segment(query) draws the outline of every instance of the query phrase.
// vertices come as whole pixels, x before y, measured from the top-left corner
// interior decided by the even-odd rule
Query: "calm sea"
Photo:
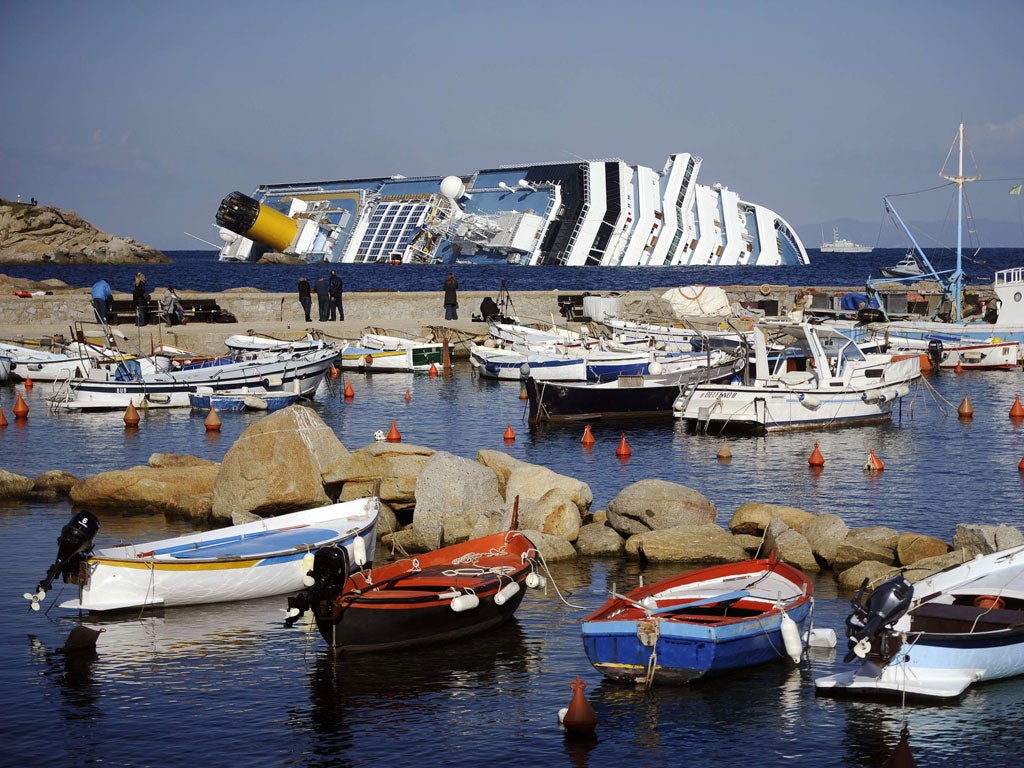
[[[812,680],[843,668],[842,654],[817,649],[797,667],[782,662],[692,687],[642,690],[605,681],[586,662],[578,622],[615,585],[619,590],[674,574],[683,568],[598,559],[549,566],[561,594],[529,592],[513,623],[474,640],[408,653],[332,661],[317,633],[283,626],[283,598],[85,621],[103,629],[95,658],[77,659],[57,652],[79,618],[59,609],[33,614],[20,595],[36,585],[55,555],[56,536],[71,512],[68,503],[0,505],[0,732],[0,764],[43,766],[371,766],[538,765],[735,766],[755,759],[760,766],[883,766],[907,722],[918,766],[1019,766],[1024,727],[1024,678],[974,688],[957,706],[909,706],[816,698]],[[883,525],[951,539],[957,522],[1024,525],[1024,431],[1007,417],[1014,398],[1023,389],[1022,372],[937,374],[919,386],[890,424],[826,432],[730,440],[731,462],[717,460],[722,438],[686,434],[673,422],[620,427],[594,425],[595,447],[583,450],[580,427],[528,428],[517,384],[480,380],[461,362],[454,376],[354,375],[354,399],[340,397],[344,379],[319,392],[314,407],[347,447],[359,448],[394,420],[405,441],[472,458],[480,448],[499,450],[588,482],[601,509],[626,485],[653,476],[700,490],[717,505],[722,526],[745,501],[763,501],[840,514],[851,526]],[[30,391],[0,386],[0,402],[11,423],[0,431],[4,470],[30,476],[55,468],[81,476],[144,464],[154,452],[182,452],[219,460],[255,416],[223,413],[221,433],[206,433],[203,415],[184,410],[146,413],[137,432],[125,432],[121,414],[51,414],[41,384]],[[681,284],[657,270],[567,270],[466,268],[459,273],[464,287],[487,290],[504,278],[516,289],[613,290],[641,278],[651,285]],[[270,290],[288,290],[302,268],[219,265],[193,255],[180,258],[180,268],[147,268],[153,285],[172,273],[183,290],[249,285]],[[192,529],[187,522],[127,512],[102,514],[99,543],[143,540]],[[354,268],[344,276],[358,287],[418,290],[440,287],[441,269],[405,266]],[[587,683],[586,696],[600,717],[595,743],[565,739],[556,722],[577,674]],[[815,625],[841,631],[851,596],[838,593],[831,573],[816,579]],[[799,284],[859,284],[874,253],[849,271],[824,273],[812,265]],[[785,283],[773,270],[724,271],[719,281],[702,274],[684,282]],[[87,286],[97,273],[79,267],[46,270],[44,275]],[[32,408],[25,422],[14,421],[11,409],[19,390]],[[861,469],[871,448],[885,462],[885,472],[869,475]],[[825,459],[824,471],[813,474],[806,463],[816,441]],[[126,285],[135,268],[107,268],[110,280]],[[962,422],[955,411],[968,394],[975,418]],[[634,452],[627,461],[614,456],[622,433]],[[71,594],[57,587],[46,600],[49,607]],[[507,424],[518,433],[511,445],[502,440]]]

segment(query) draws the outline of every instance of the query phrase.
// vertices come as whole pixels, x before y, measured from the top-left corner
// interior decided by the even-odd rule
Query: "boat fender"
[[[532,589],[542,589],[546,587],[546,580],[544,576],[535,572],[531,572],[526,578],[525,584]]]
[[[869,403],[877,402],[882,399],[879,391],[875,390],[863,393],[861,397],[862,401]]]
[[[308,552],[302,557],[301,565],[303,572],[303,585],[307,587],[313,586],[315,582],[312,571],[314,564],[315,557],[312,552]]]
[[[821,400],[817,396],[801,393],[799,397],[800,403],[811,410],[815,410],[821,406]]]
[[[367,563],[367,555],[366,544],[362,537],[357,536],[353,541],[352,548],[354,562],[361,568]]]
[[[496,605],[501,606],[505,604],[505,603],[519,592],[519,586],[515,581],[511,582],[501,589],[495,594],[494,601]]]
[[[1005,607],[1005,601],[1000,597],[996,595],[979,595],[974,598],[973,603],[974,606],[982,609],[991,610],[991,609],[1000,610]]]
[[[795,622],[788,614],[784,613],[781,619],[780,629],[787,655],[792,659],[794,663],[799,663],[803,650],[803,646],[801,640],[798,626]]]
[[[450,601],[450,607],[454,612],[458,613],[474,609],[479,606],[479,599],[473,592],[469,592],[460,595]]]

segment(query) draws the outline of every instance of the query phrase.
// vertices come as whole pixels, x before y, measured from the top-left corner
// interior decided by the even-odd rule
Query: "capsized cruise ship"
[[[661,172],[613,159],[502,166],[460,176],[392,177],[260,185],[251,196],[236,191],[224,198],[215,216],[223,245],[218,255],[221,261],[255,261],[269,251],[296,255],[310,262],[355,263],[433,263],[592,266],[740,265],[769,266],[809,264],[807,253],[794,228],[771,209],[746,201],[726,186],[697,184],[702,159],[686,153],[670,155]]]

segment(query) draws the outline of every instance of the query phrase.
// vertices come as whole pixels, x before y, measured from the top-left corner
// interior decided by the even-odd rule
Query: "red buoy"
[[[962,420],[968,420],[973,418],[974,410],[968,394],[966,394],[958,409],[958,417]]]
[[[723,444],[718,453],[717,456],[718,459],[723,462],[728,462],[732,459],[732,454],[728,444],[727,438],[723,440]]]
[[[872,449],[869,449],[869,456],[863,467],[865,471],[876,472],[880,472],[884,470],[884,464],[876,455]]]
[[[954,371],[957,375],[963,373],[964,368],[960,359],[958,358],[956,365],[954,367]]]
[[[527,389],[525,385],[523,385],[520,390],[519,399],[522,400],[527,400],[529,397]]]
[[[506,431],[504,433],[504,440],[508,442],[514,441],[516,437],[516,433],[512,429],[510,423],[508,423]]]
[[[821,452],[820,451],[818,443],[815,442],[812,453],[808,460],[809,466],[819,468],[824,466],[825,461]]]
[[[585,426],[584,434],[581,439],[581,443],[588,446],[592,446],[596,441],[592,434],[591,428],[589,424]]]
[[[204,423],[205,427],[207,431],[219,431],[222,425],[220,418],[216,411],[215,407],[212,404]]]
[[[404,397],[406,402],[410,402],[411,400],[411,393],[409,389],[407,389]]]
[[[432,362],[428,372],[431,377],[436,377],[439,375],[438,370],[436,364]]]
[[[886,764],[886,768],[916,768],[917,764],[912,754],[909,744],[909,728],[905,723],[900,734],[900,739],[893,753]]]
[[[3,408],[0,408],[0,427],[5,427],[8,425],[8,421],[5,415]],[[1022,466],[1024,466],[1024,459],[1022,459]]]
[[[12,411],[17,418],[26,418],[30,410],[21,393],[17,391],[15,404],[12,408]]]
[[[332,364],[330,368],[330,378],[337,378],[340,376],[340,372],[338,368],[333,364]]]
[[[27,391],[31,391],[34,385],[31,378],[26,377],[24,383],[24,387]]]
[[[1024,419],[1024,405],[1021,403],[1019,394],[1017,395],[1009,413],[1010,419]]]
[[[624,434],[621,434],[620,442],[615,452],[618,457],[626,457],[630,456],[632,452],[627,442]]]
[[[397,429],[395,421],[391,421],[390,429],[386,437],[387,441],[392,442],[401,442],[401,435]]]
[[[137,427],[140,422],[140,416],[131,399],[124,415],[123,420],[126,427]]]
[[[344,392],[344,398],[350,399],[354,397],[354,391],[352,385],[351,380],[347,380]]]
[[[566,730],[575,733],[590,733],[594,731],[598,721],[596,713],[584,696],[583,692],[587,686],[577,675],[575,680],[569,683],[573,690],[573,695],[568,708],[562,716],[561,721]]]

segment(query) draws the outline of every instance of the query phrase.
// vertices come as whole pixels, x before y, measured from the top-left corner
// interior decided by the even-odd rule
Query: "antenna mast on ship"
[[[954,141],[959,144],[958,172],[956,176],[947,175],[940,171],[939,176],[955,183],[958,189],[957,256],[955,270],[949,279],[948,288],[951,293],[955,308],[954,322],[962,322],[962,305],[963,291],[966,280],[962,267],[962,234],[963,212],[963,186],[965,182],[975,181],[981,178],[980,174],[967,178],[963,174],[963,160],[964,126],[962,120],[959,125],[957,137]]]

